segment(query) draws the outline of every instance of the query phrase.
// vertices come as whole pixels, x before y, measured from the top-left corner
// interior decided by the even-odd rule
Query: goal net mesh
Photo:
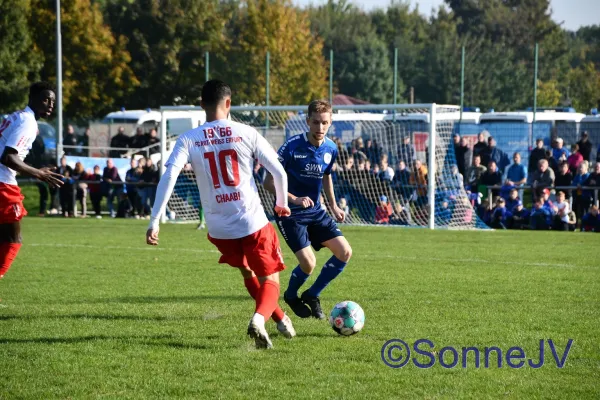
[[[394,225],[418,227],[428,227],[430,219],[429,188],[430,179],[434,179],[434,228],[469,229],[484,229],[488,228],[477,216],[474,208],[479,202],[479,196],[464,189],[463,178],[457,169],[452,136],[458,112],[455,106],[436,106],[435,150],[434,155],[435,171],[429,171],[430,108],[406,108],[386,112],[362,112],[370,110],[346,110],[333,113],[333,123],[327,135],[337,144],[339,155],[332,171],[336,200],[339,207],[346,211],[347,218],[345,223],[365,225]],[[231,112],[231,119],[253,126],[278,150],[287,138],[307,132],[306,115],[296,110],[277,110],[269,111],[238,107]],[[168,205],[171,218],[176,221],[198,221],[200,200],[193,171],[187,166],[180,175]],[[255,166],[255,178],[261,199],[268,217],[272,219],[273,196],[261,186],[267,172],[259,165]],[[176,138],[167,134],[169,149]],[[331,205],[326,201],[321,202],[330,211]]]

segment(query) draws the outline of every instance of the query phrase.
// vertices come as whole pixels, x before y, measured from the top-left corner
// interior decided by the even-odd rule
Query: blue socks
[[[305,273],[298,265],[292,272],[290,278],[288,287],[284,294],[284,298],[293,299],[298,297],[298,291],[301,286],[306,282],[310,275]]]
[[[309,288],[308,293],[312,296],[318,297],[322,291],[326,288],[329,283],[339,275],[347,264],[333,256],[325,263],[319,275],[312,286]],[[291,287],[291,280],[290,285]]]

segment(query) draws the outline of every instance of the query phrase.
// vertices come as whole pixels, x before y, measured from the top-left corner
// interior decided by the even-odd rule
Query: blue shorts
[[[293,214],[289,217],[276,217],[276,223],[284,239],[290,248],[294,253],[310,245],[317,251],[324,247],[322,243],[339,236],[343,236],[343,234],[337,226],[336,222],[329,216],[325,210],[320,209],[314,212],[310,211],[297,214]]]

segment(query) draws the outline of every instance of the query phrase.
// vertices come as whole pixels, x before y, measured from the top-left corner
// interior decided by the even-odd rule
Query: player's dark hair
[[[214,79],[208,81],[203,85],[201,94],[201,98],[203,102],[206,106],[215,106],[227,97],[231,97],[232,92],[230,86],[221,80]]]
[[[53,85],[48,82],[42,81],[38,82],[36,82],[31,85],[29,91],[29,98],[31,99],[36,98],[40,96],[42,92],[46,91],[50,91],[55,92],[55,89]]]
[[[309,104],[308,109],[308,118],[310,118],[313,113],[319,113],[317,114],[326,113],[330,113],[332,112],[332,108],[329,102],[322,100],[314,100]]]

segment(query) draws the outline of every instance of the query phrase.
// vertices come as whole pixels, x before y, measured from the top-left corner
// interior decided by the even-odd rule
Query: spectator
[[[111,140],[110,145],[111,148],[115,148],[116,149],[109,152],[109,157],[118,158],[127,153],[126,148],[129,148],[130,138],[126,135],[123,127],[119,125],[117,133]]]
[[[551,193],[549,189],[545,188],[542,193],[542,199],[544,203],[544,207],[546,207],[550,212],[554,214],[556,211],[554,208],[554,204],[553,203],[550,199],[550,195]]]
[[[409,225],[410,217],[409,211],[404,207],[400,201],[396,201],[394,205],[394,209],[392,214],[390,218],[390,224],[395,225]]]
[[[544,205],[543,201],[540,197],[535,203],[532,211],[530,215],[530,226],[531,230],[548,230],[551,224],[552,214]]]
[[[539,161],[546,158],[546,151],[544,145],[543,139],[539,138],[536,141],[536,147],[531,151],[529,159],[528,171],[530,176],[538,169]]]
[[[423,206],[427,204],[427,193],[428,187],[427,176],[428,172],[427,168],[422,164],[420,160],[415,160],[413,164],[413,169],[410,176],[409,183],[415,187],[415,191],[417,196],[416,201],[418,206]]]
[[[600,189],[600,161],[595,163],[594,168],[594,172],[590,173],[586,180],[584,181],[583,186],[591,187],[593,188]],[[591,206],[594,200],[595,195],[593,190],[588,190],[583,192],[584,202],[584,206],[586,209]]]
[[[491,160],[488,165],[488,169],[481,176],[480,180],[480,184],[486,186],[486,190],[487,192],[487,187],[492,186],[500,186],[502,183],[502,177],[501,172],[497,170],[496,161]],[[493,189],[492,192],[493,196],[497,196],[499,193],[499,189]]]
[[[77,137],[76,137],[74,128],[72,125],[68,125],[67,130],[63,139],[64,155],[77,155],[77,149],[76,147],[78,143]]]
[[[579,167],[584,160],[583,156],[580,152],[579,150],[579,146],[577,144],[573,144],[571,148],[571,155],[568,157],[567,162],[570,170],[572,174],[576,173]]]
[[[499,197],[496,203],[496,206],[492,212],[491,221],[491,227],[495,229],[506,229],[508,221],[511,217],[511,213],[507,210],[504,198]]]
[[[589,140],[589,135],[587,131],[583,131],[585,132],[582,132],[580,141],[577,144],[579,148],[579,151],[585,161],[591,162],[591,153],[593,146],[593,145]]]
[[[370,139],[367,139],[365,143],[364,153],[367,157],[369,161],[373,164],[377,163],[380,157],[381,151],[376,142],[372,142],[374,141]]]
[[[340,197],[338,201],[338,207],[342,210],[343,210],[346,216],[346,222],[350,222],[348,219],[350,211],[347,201],[345,197]]]
[[[380,198],[380,204],[376,207],[375,216],[375,222],[378,224],[389,224],[390,217],[393,213],[391,205],[389,204],[386,196],[383,194]]]
[[[83,135],[79,137],[78,145],[81,149],[80,154],[85,157],[89,157],[90,155],[90,148],[89,150],[90,142],[90,137],[92,133],[90,127],[86,128]]]
[[[66,156],[62,156],[60,160],[60,165],[58,169],[58,173],[64,176],[63,180],[64,184],[60,187],[58,192],[61,210],[64,217],[73,216],[74,200],[75,194],[75,190],[74,181],[72,177],[72,173],[73,171],[71,167],[67,165]]]
[[[393,185],[400,195],[404,202],[408,200],[412,191],[409,187],[410,183],[410,171],[406,167],[405,161],[399,161],[398,168],[395,172],[393,180]]]
[[[120,199],[120,194],[123,190],[122,186],[113,184],[113,182],[122,182],[117,169],[111,159],[106,160],[106,166],[104,169],[102,177],[102,186],[103,188],[102,193],[107,199],[108,210],[112,218],[116,217],[115,216],[114,206],[113,202],[114,198]]]
[[[452,218],[452,212],[449,207],[449,200],[447,199],[443,199],[441,203],[441,207],[436,212],[436,216],[435,214],[437,224],[446,225],[450,223]]]
[[[478,187],[481,177],[487,170],[486,166],[481,165],[481,159],[480,155],[473,155],[473,162],[471,166],[467,171],[467,177],[466,175],[467,184],[469,185],[472,192],[478,192]]]
[[[133,208],[128,198],[127,194],[121,191],[119,194],[117,209],[116,218],[127,218],[132,215],[131,214],[133,210]]]
[[[509,229],[517,229],[522,230],[528,228],[530,223],[530,213],[527,209],[523,207],[523,203],[519,200],[516,206],[512,210],[511,216],[509,220]]]
[[[454,153],[456,156],[457,152],[457,151],[460,146],[460,134],[456,133],[455,132],[452,136],[453,140],[453,145]]]
[[[516,152],[513,155],[513,164],[506,170],[505,177],[505,181],[506,185],[513,186],[520,186],[524,185],[527,181],[528,174],[527,170],[524,165],[521,164],[521,158],[520,153]]]
[[[153,146],[149,148],[149,153],[150,155],[160,153],[160,146],[158,145],[160,142],[160,138],[158,137],[157,130],[153,128],[152,128],[148,134],[147,135],[146,142],[146,146]]]
[[[510,190],[508,198],[504,200],[506,200],[506,207],[508,211],[512,212],[512,211],[521,201],[521,199],[519,198],[517,189],[514,188]]]
[[[589,212],[584,215],[582,219],[581,228],[581,232],[600,232],[600,219],[599,208],[595,205],[590,208]]]
[[[497,168],[502,174],[510,163],[508,155],[503,151],[497,148],[495,139],[491,135],[488,139],[488,146],[487,150],[488,160],[489,165],[489,161],[493,161],[497,164]]]
[[[388,156],[384,153],[380,158],[380,164],[379,162],[380,167],[379,178],[385,181],[391,182],[393,180],[394,176],[394,170],[389,166],[388,161]]]
[[[576,230],[577,224],[577,218],[575,213],[572,209],[568,214],[568,229],[570,232],[574,232]]]
[[[568,163],[564,160],[559,166],[558,172],[555,177],[555,181],[554,186],[559,187],[566,187],[572,185],[573,177],[572,173],[570,172]],[[565,195],[567,199],[571,198],[571,189],[559,189],[563,190]]]
[[[143,170],[140,166],[140,163],[132,157],[130,161],[130,168],[127,172],[125,178],[125,182],[127,182],[126,189],[128,199],[132,209],[132,215],[138,219],[143,213],[140,192],[140,187],[136,184],[140,182]]]
[[[76,191],[75,200],[80,202],[81,208],[81,217],[84,218],[87,216],[87,194],[88,186],[86,182],[80,182],[88,179],[87,175],[81,162],[76,162],[75,167],[73,170],[73,178],[76,183]]]
[[[95,214],[97,219],[101,219],[101,201],[103,196],[101,186],[102,176],[100,173],[100,167],[96,164],[93,169],[93,173],[87,176],[87,180],[98,182],[99,183],[90,183],[89,186],[90,197]]]
[[[136,134],[131,138],[130,139],[130,143],[129,147],[135,149],[140,149],[147,146],[148,144],[148,136],[144,135],[144,133],[141,127],[137,127],[136,130]],[[136,153],[139,154],[144,155],[143,151],[142,153]]]
[[[576,214],[577,218],[581,219],[584,213],[587,202],[584,198],[584,192],[581,188],[589,176],[588,170],[588,166],[587,161],[583,161],[580,165],[578,169],[577,174],[573,177],[572,186],[576,186],[577,189],[573,198],[573,208]]]
[[[464,186],[464,179],[458,170],[458,166],[453,164],[451,167],[451,173],[449,179],[447,183],[448,188],[452,193],[452,195],[456,196]]]
[[[566,197],[564,191],[559,191],[557,194],[557,203],[555,204],[554,228],[555,230],[564,231],[569,231],[569,217],[568,215],[570,211],[569,203],[566,201]]]
[[[149,217],[154,201],[155,192],[156,188],[156,184],[158,181],[158,169],[154,166],[151,158],[145,159],[145,163],[141,177],[142,182],[144,182],[144,185],[141,189],[141,194],[142,206],[144,210],[146,217]]]
[[[412,163],[415,158],[415,153],[414,148],[410,142],[410,136],[406,136],[403,138],[403,142],[398,148],[398,159],[404,161],[408,166]]]
[[[349,153],[347,149],[343,144],[340,138],[336,136],[333,139],[333,140],[337,147],[338,152],[337,163],[340,165],[344,165],[346,161],[349,156]],[[149,150],[151,150],[151,154],[155,154],[152,152],[153,148]],[[160,141],[159,140],[158,137],[156,143]],[[149,140],[149,144],[150,146],[150,142]],[[158,148],[157,151],[158,153]]]
[[[558,164],[559,163],[560,163],[567,160],[570,154],[568,150],[567,149],[563,147],[564,142],[562,138],[558,137],[555,142],[556,144],[552,151],[552,156]]]
[[[548,160],[543,159],[538,162],[538,168],[533,174],[532,179],[533,187],[535,192],[535,196],[538,197],[542,194],[541,193],[544,188],[554,186],[555,176],[554,172],[548,165]]]
[[[467,139],[464,137],[460,139],[460,145],[457,147],[455,147],[457,164],[458,169],[461,175],[466,176],[466,172],[468,171],[471,166],[473,158],[473,152],[468,146]]]
[[[546,153],[546,159],[548,162],[549,168],[550,168],[556,173],[558,169],[558,163],[554,157],[552,156],[552,152],[551,150],[547,150]]]
[[[473,147],[473,155],[474,157],[478,155],[480,156],[480,160],[482,165],[487,165],[489,161],[489,157],[488,144],[486,141],[486,137],[489,136],[489,132],[485,130],[478,134],[478,141]]]

